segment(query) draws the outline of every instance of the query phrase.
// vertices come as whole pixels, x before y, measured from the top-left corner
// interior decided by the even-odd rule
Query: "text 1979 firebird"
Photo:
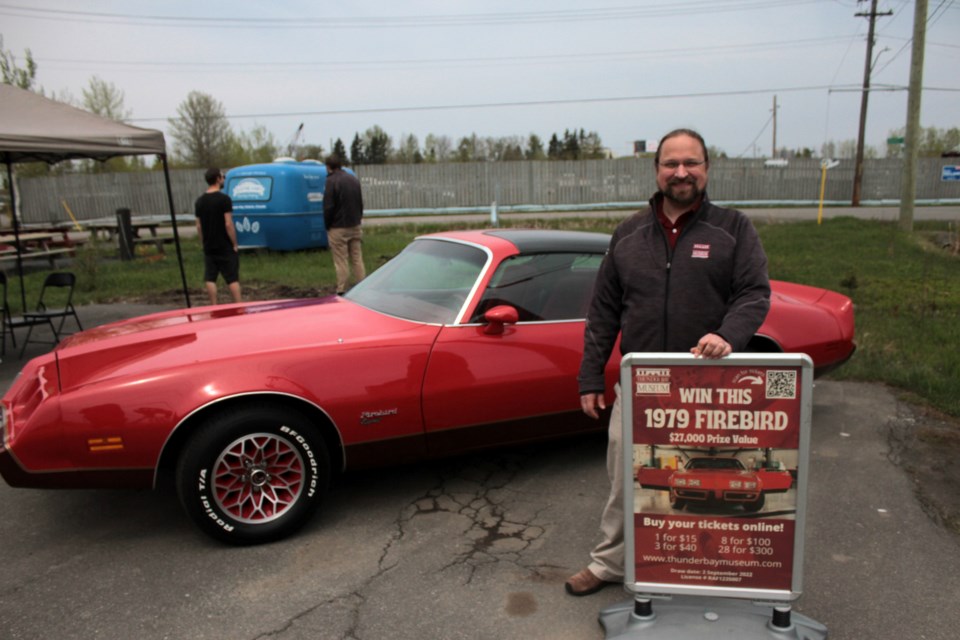
[[[186,512],[203,531],[223,541],[247,545],[290,535],[315,512],[334,472],[417,460],[606,428],[580,413],[576,377],[581,356],[584,319],[596,273],[610,240],[605,234],[530,230],[493,230],[443,233],[420,237],[343,297],[238,304],[166,312],[105,325],[70,336],[53,351],[29,362],[3,398],[0,473],[12,487],[152,487],[164,469],[171,470]],[[842,364],[853,352],[853,311],[849,298],[821,289],[774,281],[772,308],[751,347],[760,351],[806,352],[820,371]],[[615,354],[608,367],[609,388],[617,380],[619,356]]]

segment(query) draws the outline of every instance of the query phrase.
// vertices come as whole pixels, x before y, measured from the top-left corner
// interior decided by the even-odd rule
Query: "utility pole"
[[[870,88],[870,78],[873,65],[873,52],[875,28],[875,21],[878,16],[887,16],[892,15],[892,11],[877,13],[877,0],[871,0],[871,9],[869,13],[856,13],[855,17],[869,17],[867,44],[859,123],[853,191],[851,204],[856,207],[860,205],[863,167],[864,144],[868,99]],[[857,0],[861,2],[866,0]]]
[[[776,158],[777,142],[777,97],[775,94],[773,97],[773,108],[772,110],[773,116],[772,120],[773,128],[772,149],[771,158]]]
[[[916,0],[907,109],[907,119],[904,144],[904,150],[899,219],[899,225],[901,229],[908,232],[913,230],[914,204],[916,193],[916,174],[920,127],[920,113],[927,13],[928,0]]]

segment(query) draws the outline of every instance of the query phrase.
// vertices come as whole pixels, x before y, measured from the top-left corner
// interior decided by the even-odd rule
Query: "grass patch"
[[[955,348],[960,337],[960,258],[945,246],[944,239],[956,239],[956,227],[950,223],[918,222],[914,233],[902,233],[895,223],[834,217],[823,222],[756,222],[768,255],[770,277],[833,289],[851,297],[856,305],[858,351],[851,361],[830,375],[834,378],[883,382],[903,390],[951,416],[960,417],[960,350]],[[116,259],[116,248],[101,246],[84,250],[72,269],[78,274],[77,304],[106,303],[128,300],[152,301],[159,296],[172,304],[183,303],[175,250],[169,245],[166,254],[147,254],[125,263]],[[241,257],[241,280],[247,300],[318,295],[332,293],[335,281],[331,257],[328,251],[243,253]],[[485,223],[429,224],[404,223],[364,227],[364,258],[368,271],[374,270],[405,247],[415,236],[441,230],[485,227]],[[187,280],[193,304],[204,304],[201,249],[195,238],[184,238],[182,247]],[[508,220],[501,225],[611,232],[617,222],[607,218],[527,220],[515,225]],[[27,304],[36,300],[45,271],[26,274]],[[12,308],[19,310],[19,282],[13,270],[8,271]]]

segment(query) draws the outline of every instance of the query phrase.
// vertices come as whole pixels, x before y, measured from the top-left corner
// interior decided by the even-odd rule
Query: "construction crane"
[[[285,148],[286,154],[289,157],[296,159],[296,152],[298,148],[304,126],[304,123],[300,123],[298,127]]]

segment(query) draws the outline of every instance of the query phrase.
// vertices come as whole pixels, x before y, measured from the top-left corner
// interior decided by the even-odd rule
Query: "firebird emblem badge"
[[[360,417],[360,423],[363,425],[375,424],[380,422],[385,417],[398,414],[398,408],[392,408],[390,409],[385,409],[361,412]]]

